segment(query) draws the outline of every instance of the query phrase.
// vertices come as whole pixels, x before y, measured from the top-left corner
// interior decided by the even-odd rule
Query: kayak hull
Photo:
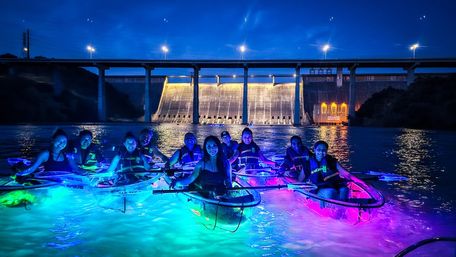
[[[256,190],[247,189],[243,190],[233,190],[228,192],[229,197],[218,199],[207,198],[195,192],[188,192],[177,195],[197,217],[201,218],[201,222],[207,226],[207,227],[212,226],[214,227],[221,224],[226,225],[233,225],[238,226],[248,218],[251,214],[252,207],[259,205],[261,201],[261,196]],[[242,183],[233,182],[233,187],[243,187]]]

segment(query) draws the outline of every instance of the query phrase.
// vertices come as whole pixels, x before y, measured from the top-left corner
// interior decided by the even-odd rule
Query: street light
[[[420,47],[421,46],[417,43],[413,44],[412,47],[411,45],[409,49],[413,52],[413,59],[415,59],[415,57],[416,49]]]
[[[164,60],[168,59],[167,58],[167,53],[169,52],[169,48],[165,45],[164,44],[161,48],[161,49],[164,54]]]
[[[324,58],[326,61],[327,54],[328,50],[329,52],[330,46],[329,44],[325,44],[322,48],[322,50],[324,53]]]
[[[239,50],[241,53],[241,60],[244,60],[244,53],[246,52],[247,48],[245,45],[241,45],[239,48]]]
[[[92,59],[92,56],[95,51],[95,48],[93,46],[89,45],[88,45],[86,48],[89,53],[90,59]]]

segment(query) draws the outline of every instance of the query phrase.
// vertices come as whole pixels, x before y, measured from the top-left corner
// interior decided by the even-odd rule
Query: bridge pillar
[[[145,66],[145,85],[144,104],[144,122],[151,122],[151,110],[150,99],[151,81],[151,72],[153,68],[149,67],[150,66]]]
[[[297,66],[296,69],[295,73],[296,77],[295,91],[294,98],[295,98],[294,105],[294,115],[293,124],[294,126],[298,126],[301,125],[300,108],[300,84],[301,80],[300,69],[301,71],[300,66]]]
[[[193,87],[193,119],[192,123],[195,124],[199,124],[199,72],[200,68],[198,67],[194,67]]]
[[[242,118],[242,123],[243,125],[247,125],[248,123],[248,69],[245,65],[244,70],[244,75],[243,94],[243,101]]]
[[[350,72],[349,91],[349,112],[348,117],[349,121],[355,117],[355,112],[356,94],[355,90],[356,82],[356,68],[355,66],[350,68]]]
[[[410,68],[408,69],[407,70],[407,81],[406,79],[407,86],[409,86],[414,82],[415,78],[415,68]]]
[[[106,121],[106,113],[105,90],[106,92],[105,85],[105,71],[107,68],[103,66],[98,66],[98,117],[99,121]]]

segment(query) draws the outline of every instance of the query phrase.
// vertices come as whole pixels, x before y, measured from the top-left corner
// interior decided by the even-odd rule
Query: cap
[[[227,131],[223,131],[221,134],[222,139],[224,136],[230,136],[229,132]]]

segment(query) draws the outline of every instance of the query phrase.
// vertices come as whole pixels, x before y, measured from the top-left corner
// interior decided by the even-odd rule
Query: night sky
[[[362,58],[411,58],[409,46],[417,42],[422,46],[416,51],[417,58],[456,57],[456,0],[412,1],[405,0],[315,1],[214,1],[85,1],[77,0],[61,1],[2,1],[0,11],[0,53],[10,53],[21,56],[22,42],[22,32],[29,28],[31,32],[31,55],[59,58],[90,58],[86,46],[91,43],[96,50],[92,58],[163,59],[161,45],[167,45],[170,50],[166,59],[240,59],[239,45],[246,44],[245,59],[324,59],[321,47],[328,42],[332,47],[327,54],[327,59]]]

